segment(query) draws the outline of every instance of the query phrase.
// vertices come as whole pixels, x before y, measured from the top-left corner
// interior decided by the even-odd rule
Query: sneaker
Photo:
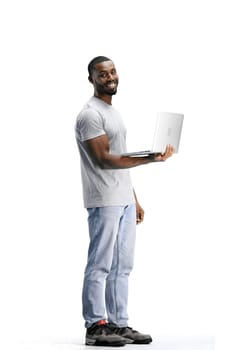
[[[105,320],[101,320],[96,323],[91,326],[91,327],[87,328],[86,335],[86,345],[103,346],[123,346],[127,343],[126,339],[117,334],[111,330]]]
[[[129,327],[117,327],[116,325],[112,324],[110,326],[111,329],[115,334],[120,336],[126,339],[127,343],[140,344],[148,344],[152,342],[152,338],[151,336],[147,334],[143,334]]]

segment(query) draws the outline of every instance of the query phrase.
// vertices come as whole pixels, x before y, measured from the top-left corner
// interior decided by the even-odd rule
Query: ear
[[[93,83],[93,80],[91,76],[89,74],[88,79],[90,83]]]

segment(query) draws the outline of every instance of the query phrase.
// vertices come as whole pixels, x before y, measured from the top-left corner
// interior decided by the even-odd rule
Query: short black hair
[[[95,69],[95,65],[102,62],[107,61],[113,61],[107,57],[103,56],[98,56],[94,58],[89,62],[88,67],[89,78],[90,77],[91,77],[93,72]]]

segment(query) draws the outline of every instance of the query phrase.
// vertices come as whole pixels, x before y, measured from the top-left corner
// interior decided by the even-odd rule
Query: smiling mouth
[[[109,82],[111,83],[107,83],[106,86],[111,89],[117,88],[115,87],[118,85],[114,82]]]

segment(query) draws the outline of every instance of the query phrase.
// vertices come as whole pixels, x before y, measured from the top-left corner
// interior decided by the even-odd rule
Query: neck
[[[112,96],[110,95],[100,95],[97,93],[95,93],[94,96],[100,99],[106,103],[110,105],[112,104]]]

